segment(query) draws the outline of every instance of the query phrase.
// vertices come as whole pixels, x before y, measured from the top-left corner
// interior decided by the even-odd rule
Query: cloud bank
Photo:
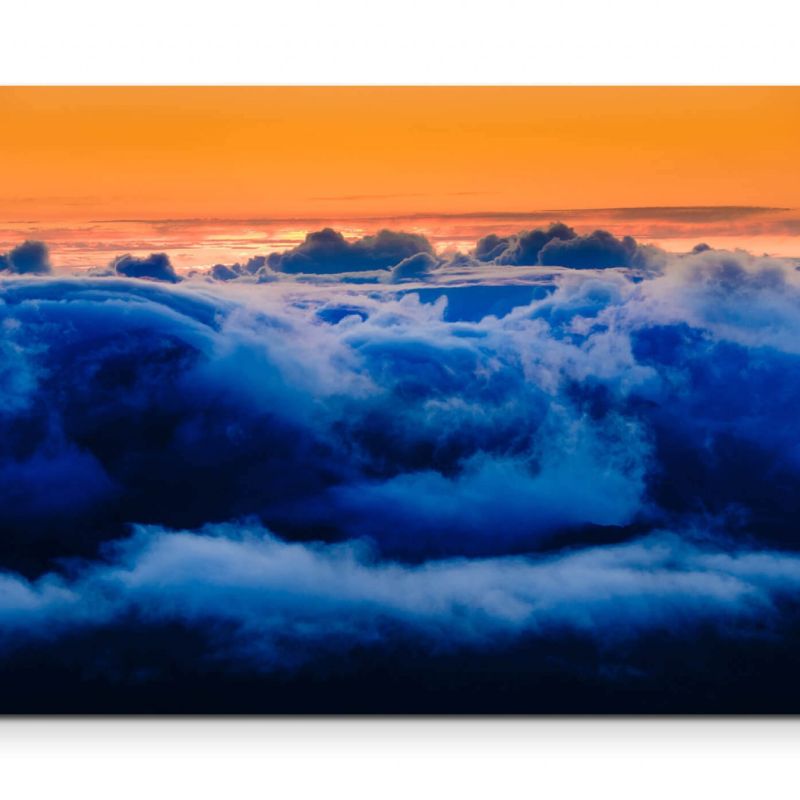
[[[398,625],[431,649],[466,647],[484,649],[524,636],[543,637],[569,629],[619,647],[649,629],[676,632],[708,625],[778,623],[776,604],[800,589],[800,557],[771,551],[725,550],[725,542],[697,544],[663,531],[626,543],[537,558],[517,556],[483,559],[433,560],[419,566],[376,560],[364,542],[336,544],[286,543],[254,525],[223,525],[192,532],[140,528],[128,540],[107,545],[107,561],[83,567],[68,578],[48,573],[33,581],[6,574],[0,612],[4,633],[13,628],[33,637],[47,624],[51,633],[112,624],[131,616],[201,625],[213,618],[230,624],[211,657],[245,658],[253,669],[270,671],[291,666],[313,656],[316,645],[345,648],[378,642]]]
[[[552,708],[571,709],[598,709],[599,697],[616,698],[619,709],[711,709],[740,698],[740,707],[772,708],[779,686],[789,707],[800,708],[788,669],[797,663],[798,542],[794,523],[800,510],[800,369],[800,273],[788,261],[702,248],[674,257],[597,235],[542,243],[536,261],[552,247],[578,269],[436,259],[419,251],[399,260],[380,282],[360,284],[299,271],[259,284],[260,262],[231,272],[251,279],[155,281],[159,261],[135,270],[143,278],[11,276],[0,279],[0,487],[0,665],[9,709],[14,692],[34,703],[33,663],[64,673],[77,686],[102,687],[109,708],[129,697],[189,697],[205,697],[213,674],[219,696],[237,708],[245,683],[264,709],[281,707],[279,685],[299,708],[326,707],[320,680],[363,709],[389,709],[402,698],[417,710],[463,706],[484,680],[489,708],[529,710]],[[614,253],[591,269],[580,261],[608,246]],[[423,669],[441,701],[419,690]],[[460,691],[451,681],[460,664],[469,679]],[[719,694],[708,695],[710,676],[718,678]],[[740,671],[719,677],[731,660]],[[752,676],[768,670],[769,687]],[[628,265],[611,266],[625,252]]]

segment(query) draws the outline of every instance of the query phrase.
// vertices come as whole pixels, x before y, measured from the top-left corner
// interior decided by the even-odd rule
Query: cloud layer
[[[411,252],[378,282],[354,283],[290,268],[259,284],[265,262],[229,268],[238,279],[156,281],[164,262],[135,267],[139,277],[7,277],[0,281],[0,481],[7,499],[0,507],[0,670],[8,685],[28,693],[29,658],[64,668],[76,681],[100,651],[96,681],[151,686],[155,676],[210,670],[228,693],[237,681],[316,680],[328,669],[363,678],[376,711],[384,694],[364,676],[397,659],[392,685],[400,698],[419,678],[414,663],[427,664],[434,682],[458,664],[503,675],[535,706],[530,681],[543,675],[565,710],[596,696],[621,697],[629,684],[667,693],[675,710],[699,703],[706,674],[723,654],[753,667],[768,656],[794,665],[796,653],[800,439],[800,273],[786,261],[702,248],[674,257],[604,236],[552,236],[537,250],[537,261],[570,261],[576,269],[435,257]],[[374,237],[360,257],[371,270],[407,245]],[[767,694],[746,673],[729,679],[754,705]],[[692,651],[697,669],[670,661],[670,654]],[[145,646],[180,628],[173,648]],[[492,677],[489,696],[504,709],[501,686]],[[318,258],[317,240],[299,259]]]
[[[195,532],[169,532],[154,528],[137,529],[129,540],[108,544],[106,561],[79,569],[69,578],[47,573],[33,582],[9,575],[2,578],[3,596],[0,612],[3,628],[34,636],[48,624],[51,633],[112,624],[131,616],[201,625],[212,619],[227,623],[227,631],[209,657],[245,658],[252,669],[269,671],[289,667],[314,656],[315,647],[349,648],[377,643],[398,625],[430,651],[463,647],[484,649],[525,637],[544,638],[567,630],[603,640],[610,647],[622,646],[649,629],[679,634],[708,625],[778,625],[777,604],[800,589],[800,558],[772,551],[726,550],[726,541],[699,544],[662,531],[627,543],[535,558],[514,556],[479,559],[432,560],[418,566],[377,560],[364,541],[332,545],[283,542],[253,524],[214,526]]]

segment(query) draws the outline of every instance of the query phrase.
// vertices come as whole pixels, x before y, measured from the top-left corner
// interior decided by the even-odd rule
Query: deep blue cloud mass
[[[259,282],[263,261],[215,275],[170,283],[120,277],[2,277],[0,291],[0,711],[800,711],[798,625],[800,481],[800,273],[785,261],[700,248],[685,256],[665,256],[623,240],[594,235],[550,236],[535,257],[558,265],[546,271],[492,258],[467,281],[463,266],[418,249],[390,262],[407,245],[372,236],[360,263],[393,271],[375,284],[344,283],[318,268]],[[157,262],[128,273],[152,279],[162,274]],[[318,240],[297,258],[318,258]]]

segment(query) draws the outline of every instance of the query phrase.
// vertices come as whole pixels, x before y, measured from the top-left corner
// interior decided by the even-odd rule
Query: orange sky
[[[41,233],[74,264],[102,260],[112,251],[174,245],[183,263],[284,246],[325,220],[358,234],[384,224],[431,233],[438,243],[460,245],[488,229],[502,231],[536,224],[532,211],[680,206],[742,206],[800,209],[800,90],[793,88],[620,88],[414,87],[402,88],[61,87],[55,88],[0,88],[0,176],[0,244]],[[794,212],[740,213],[709,228],[711,235],[791,252],[798,225]],[[656,240],[702,237],[704,226],[651,212],[647,231],[635,214],[625,231]],[[584,228],[594,222],[583,212]]]

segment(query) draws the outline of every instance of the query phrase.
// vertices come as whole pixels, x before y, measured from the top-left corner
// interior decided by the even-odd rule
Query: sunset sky
[[[599,226],[681,251],[703,239],[716,246],[735,246],[782,255],[800,255],[795,236],[800,232],[800,91],[794,88],[722,88],[316,87],[59,87],[51,88],[0,88],[0,103],[9,122],[0,128],[0,249],[29,237],[49,243],[56,266],[99,266],[121,252],[167,251],[179,268],[227,261],[296,244],[309,231],[330,223],[353,237],[385,226],[427,234],[438,247],[467,249],[487,232],[508,233],[560,218],[583,232]]]

